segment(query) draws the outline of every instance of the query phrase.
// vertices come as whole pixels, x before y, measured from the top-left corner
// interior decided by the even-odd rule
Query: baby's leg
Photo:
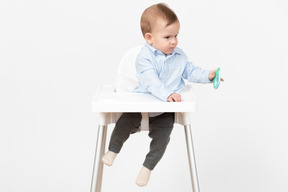
[[[111,166],[118,153],[119,153],[124,143],[129,137],[131,133],[138,131],[138,129],[140,125],[142,117],[141,113],[123,113],[117,122],[111,136],[109,145],[108,149],[110,150],[103,156],[102,160],[106,165]]]
[[[170,136],[173,128],[175,115],[174,113],[165,113],[163,114],[155,117],[151,117],[149,120],[149,124],[150,128],[149,135],[152,139],[151,143],[150,144],[150,150],[148,154],[147,153],[146,158],[143,164],[144,168],[142,168],[138,176],[136,181],[137,185],[141,186],[145,186],[148,182],[150,177],[151,172],[163,156],[167,146],[170,140]]]

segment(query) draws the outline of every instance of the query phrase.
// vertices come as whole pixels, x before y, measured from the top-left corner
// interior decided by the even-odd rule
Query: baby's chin
[[[166,51],[165,54],[166,55],[167,55],[171,54],[173,50],[168,50],[170,51]]]

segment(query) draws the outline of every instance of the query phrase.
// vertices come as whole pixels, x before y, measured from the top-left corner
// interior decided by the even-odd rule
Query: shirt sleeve
[[[185,61],[185,67],[184,71],[182,75],[183,78],[188,80],[189,82],[200,83],[210,83],[213,82],[209,80],[209,74],[210,70],[201,69],[201,68],[196,66],[191,63],[193,62],[189,62],[186,55],[184,53]]]
[[[142,58],[144,57],[140,58],[137,58],[136,63],[136,69],[137,77],[139,81],[139,86],[143,87],[148,92],[152,94],[160,99],[164,101],[167,101],[168,97],[174,92],[167,88],[163,82],[161,82],[156,71],[153,66],[151,62],[148,58]]]

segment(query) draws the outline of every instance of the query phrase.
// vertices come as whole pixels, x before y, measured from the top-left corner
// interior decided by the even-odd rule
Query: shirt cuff
[[[203,76],[204,78],[203,79],[203,83],[212,83],[213,81],[212,79],[212,82],[209,78],[209,74],[211,70],[205,70],[205,75]]]
[[[160,93],[159,98],[164,101],[167,102],[168,101],[168,97],[174,92],[169,90],[165,90],[161,92]]]

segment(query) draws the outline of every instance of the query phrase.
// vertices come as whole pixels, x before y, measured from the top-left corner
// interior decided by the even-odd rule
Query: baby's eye
[[[179,35],[178,34],[174,36],[176,37],[175,38]]]
[[[167,36],[166,38],[165,36],[165,39],[169,39],[170,37],[171,36]]]

